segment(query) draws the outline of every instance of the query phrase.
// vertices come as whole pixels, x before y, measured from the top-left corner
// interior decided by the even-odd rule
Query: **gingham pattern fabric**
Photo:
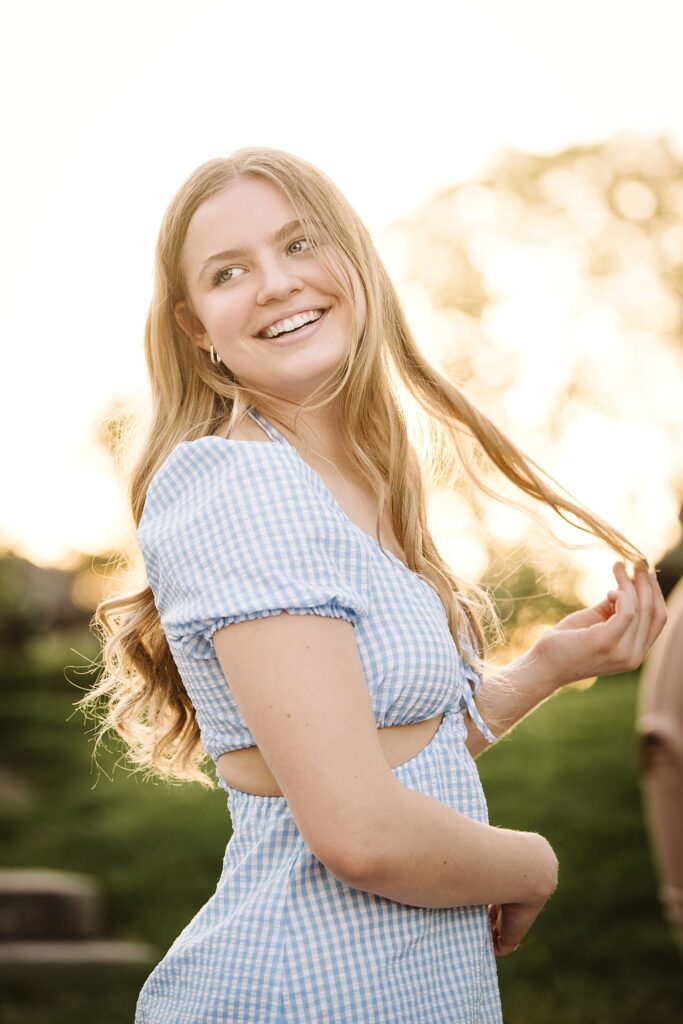
[[[322,480],[278,430],[256,410],[250,410],[270,441],[241,441],[209,436],[177,445],[151,480],[137,534],[162,626],[196,713],[204,748],[214,761],[224,752],[255,744],[234,700],[213,649],[212,634],[228,624],[286,612],[344,618],[352,624],[378,727],[415,722],[445,713],[437,733],[421,752],[391,771],[403,783],[479,821],[488,822],[487,805],[475,763],[465,746],[465,708],[490,743],[496,740],[478,713],[473,697],[482,682],[458,655],[441,601],[431,586],[349,520]],[[399,903],[340,883],[312,854],[301,837],[284,797],[261,797],[231,788],[216,772],[217,782],[226,792],[233,829],[216,889],[149,975],[139,995],[134,1024],[451,1024],[499,1024],[502,1020],[495,959],[486,907],[427,908]]]

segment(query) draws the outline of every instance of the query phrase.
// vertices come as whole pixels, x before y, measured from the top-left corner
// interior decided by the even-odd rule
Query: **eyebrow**
[[[207,258],[202,265],[197,279],[200,280],[208,266],[215,262],[236,258],[245,255],[249,249],[245,246],[222,251]],[[303,229],[301,222],[297,218],[281,226],[268,241],[273,244],[282,241],[292,232],[296,229]]]

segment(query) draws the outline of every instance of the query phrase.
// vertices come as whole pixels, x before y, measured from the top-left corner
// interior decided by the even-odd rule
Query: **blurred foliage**
[[[84,627],[91,625],[94,607],[110,590],[109,582],[118,564],[116,557],[84,556],[80,564],[71,570],[40,567],[10,552],[0,556],[0,661],[3,667],[2,678],[32,678],[46,671],[54,677],[54,664],[58,660],[65,664],[71,653],[81,654],[87,659],[97,657],[98,643],[93,632],[83,645]],[[71,640],[79,642],[78,650],[70,647]],[[84,662],[81,657],[78,662],[81,668]]]
[[[593,279],[604,293],[611,294],[626,329],[633,330],[635,322],[683,345],[683,162],[666,140],[619,137],[599,144],[571,147],[550,156],[504,150],[486,178],[446,188],[393,225],[390,232],[401,249],[408,278],[425,286],[435,309],[455,315],[453,338],[457,359],[451,368],[457,379],[476,382],[478,374],[466,355],[471,339],[467,332],[497,298],[496,246],[507,249],[512,240],[535,243],[550,250],[565,246],[578,261],[578,270],[587,280]],[[647,281],[648,293],[633,294],[628,284]],[[567,396],[573,387],[589,384],[575,378],[567,383]]]
[[[45,628],[47,618],[44,607],[41,607],[37,590],[28,588],[25,580],[19,568],[23,561],[13,555],[8,555],[0,559],[0,648],[4,653],[16,649],[22,650],[29,639]]]
[[[67,571],[39,567],[11,553],[7,553],[0,558],[0,657],[5,673],[10,670],[31,673],[39,669],[39,662],[27,656],[31,645],[47,638],[62,649],[60,639],[62,632],[82,625],[90,616],[74,604],[72,597],[73,575]]]
[[[683,529],[678,542],[665,553],[656,566],[659,581],[663,596],[666,600],[683,574]],[[683,528],[683,503],[679,511],[679,523]]]
[[[518,556],[512,559],[506,551],[494,550],[490,552],[489,566],[486,575],[480,582],[490,592],[507,641],[506,659],[510,660],[517,653],[533,642],[532,634],[539,624],[545,625],[555,622],[579,608],[580,604],[541,587],[543,580],[531,556],[521,561]],[[564,590],[572,594],[571,578],[564,577]]]
[[[683,416],[683,161],[666,138],[614,137],[603,142],[571,147],[546,156],[504,149],[481,178],[441,190],[386,230],[409,305],[415,308],[416,334],[428,357],[529,456],[550,472],[562,488],[623,532],[656,561],[677,532],[676,519],[683,495]],[[527,621],[554,621],[558,614],[584,605],[579,596],[596,587],[595,557],[561,548],[531,517],[515,534],[515,547],[508,546],[498,522],[507,510],[487,499],[483,502],[459,486],[471,508],[471,543],[486,551],[487,569],[478,575],[494,591],[503,586],[503,616],[511,630],[519,623],[511,601],[525,600]],[[488,486],[536,510],[555,533],[573,544],[589,544],[592,538],[568,528],[555,514],[524,496],[485,460],[477,469]],[[539,574],[540,593],[525,569],[514,568],[521,559]],[[560,599],[555,610],[541,592],[548,586]]]

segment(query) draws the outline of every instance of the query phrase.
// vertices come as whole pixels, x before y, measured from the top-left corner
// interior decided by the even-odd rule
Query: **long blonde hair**
[[[473,471],[477,445],[523,493],[550,507],[565,520],[567,511],[581,522],[571,524],[599,538],[629,561],[647,566],[647,559],[618,531],[580,505],[561,495],[541,478],[551,479],[424,358],[413,337],[396,293],[364,224],[334,184],[317,167],[287,152],[261,147],[240,149],[229,157],[208,160],[189,176],[170,203],[162,221],[156,249],[154,290],[145,326],[144,348],[151,390],[151,411],[142,434],[140,422],[129,424],[119,439],[120,452],[129,453],[128,494],[134,524],[139,524],[150,480],[175,446],[239,423],[251,405],[259,406],[259,390],[243,385],[224,364],[217,364],[178,327],[173,308],[182,300],[192,307],[181,269],[181,254],[190,219],[201,204],[243,178],[257,178],[274,184],[287,197],[302,223],[307,238],[351,304],[354,326],[345,358],[325,385],[322,403],[337,401],[342,439],[352,463],[379,498],[378,526],[386,510],[410,568],[431,585],[443,602],[453,640],[464,659],[481,675],[485,667],[485,631],[490,627],[498,640],[501,626],[486,590],[454,575],[437,550],[427,525],[425,476],[453,481],[460,466],[475,486],[494,498],[517,505],[491,491]],[[170,780],[193,780],[212,788],[215,782],[200,768],[205,757],[195,714],[163,632],[150,586],[110,597],[98,604],[92,622],[102,642],[102,671],[97,682],[75,706],[98,717],[97,743],[110,728],[126,740],[128,758],[137,768]],[[432,437],[424,471],[409,438],[400,388],[426,413]],[[366,297],[366,324],[359,337],[352,283],[342,267],[346,259],[357,271]],[[127,566],[140,569],[140,551],[127,553]],[[304,408],[319,408],[310,400]]]

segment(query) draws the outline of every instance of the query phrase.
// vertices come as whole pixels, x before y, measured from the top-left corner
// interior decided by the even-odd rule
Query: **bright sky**
[[[127,0],[110,5],[64,1],[5,5],[0,83],[3,95],[4,187],[2,191],[4,300],[0,309],[4,363],[0,395],[3,492],[0,504],[0,543],[43,565],[73,565],[75,552],[102,550],[128,537],[127,513],[107,457],[94,444],[95,425],[110,400],[145,393],[141,332],[150,295],[153,244],[164,207],[187,174],[206,159],[252,143],[286,149],[316,163],[340,186],[365,220],[392,272],[392,255],[381,231],[439,188],[481,174],[505,145],[546,153],[576,143],[598,142],[618,132],[665,136],[683,153],[681,37],[683,8],[676,0],[550,4],[545,0],[487,0],[372,3],[347,0],[335,8],[312,0],[236,4],[233,0]],[[592,481],[566,483],[587,496]]]

